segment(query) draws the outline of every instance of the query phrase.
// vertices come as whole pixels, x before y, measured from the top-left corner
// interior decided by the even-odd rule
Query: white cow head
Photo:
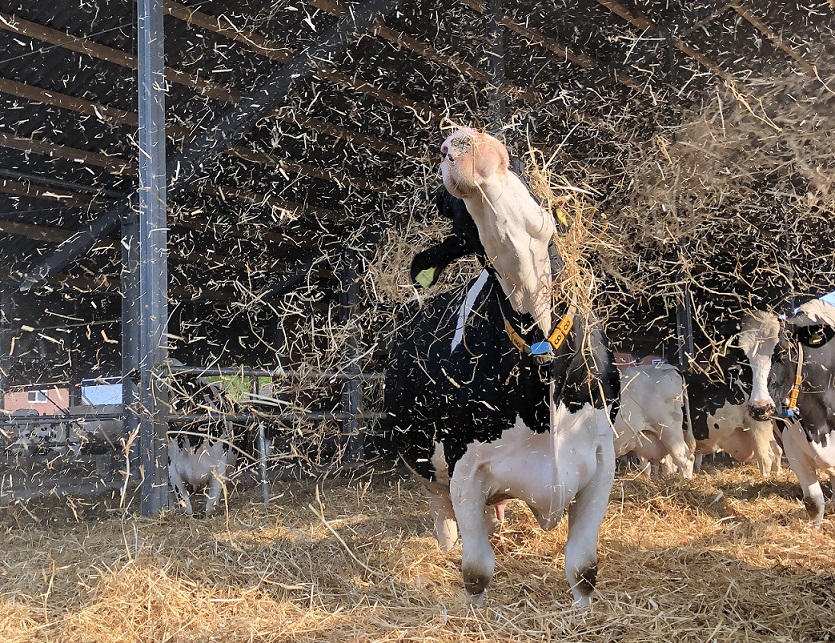
[[[509,168],[509,157],[506,147],[493,136],[464,127],[451,135],[441,145],[442,162],[441,171],[445,185],[451,194],[463,200],[478,229],[488,260],[496,270],[502,288],[517,311],[531,314],[545,335],[551,333],[551,301],[552,275],[548,251],[555,229],[553,217],[539,206],[520,179]]]

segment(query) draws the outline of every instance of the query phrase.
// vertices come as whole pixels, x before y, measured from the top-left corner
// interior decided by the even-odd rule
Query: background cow
[[[758,419],[792,415],[781,419],[781,432],[787,459],[801,486],[807,512],[814,524],[820,524],[824,516],[825,500],[816,469],[827,471],[835,493],[835,351],[835,307],[817,299],[801,305],[795,314],[781,323],[775,315],[761,312],[745,319],[739,342],[751,364],[753,375],[753,387],[749,407],[751,415]],[[796,397],[791,396],[799,373]]]
[[[742,351],[729,343],[725,354],[716,358],[719,374],[708,374],[701,370],[691,370],[684,373],[686,383],[691,431],[695,440],[696,470],[700,470],[702,456],[722,451],[727,453],[740,463],[755,460],[763,477],[780,471],[782,451],[774,438],[774,423],[770,420],[761,421],[752,417],[748,412],[747,406],[751,384],[751,376]]]
[[[447,550],[456,538],[456,523],[462,539],[462,569],[467,593],[478,604],[493,576],[495,557],[488,538],[498,513],[491,508],[512,497],[525,501],[543,528],[554,528],[568,509],[569,525],[565,556],[566,574],[576,603],[588,604],[596,582],[598,534],[615,474],[610,413],[618,398],[618,376],[606,338],[597,324],[569,311],[564,303],[555,317],[565,316],[573,325],[546,365],[528,352],[535,340],[552,337],[557,323],[552,318],[552,284],[559,261],[553,246],[554,219],[536,204],[518,177],[508,170],[507,150],[496,138],[470,130],[459,130],[441,145],[444,184],[452,196],[462,199],[476,227],[481,248],[488,268],[464,289],[442,295],[422,305],[413,301],[400,312],[397,338],[386,377],[386,408],[390,415],[392,436],[403,459],[425,486],[440,546]],[[520,352],[510,339],[509,331],[528,348]],[[412,271],[416,274],[428,269],[423,265]]]
[[[219,383],[209,381],[192,373],[183,372],[172,376],[169,381],[170,387],[170,414],[175,420],[168,433],[169,479],[178,502],[189,516],[194,514],[190,492],[204,491],[206,496],[205,515],[210,516],[213,512],[237,461],[237,452],[241,447],[244,428],[236,425],[227,415],[239,413],[239,408],[223,390]],[[175,418],[179,415],[193,415],[206,417],[180,422]]]
[[[686,443],[684,427],[684,386],[683,379],[675,367],[667,364],[641,365],[623,369],[621,373],[621,387],[620,410],[614,422],[615,456],[621,456],[633,450],[640,459],[657,464],[669,455],[675,468],[686,478],[691,478],[693,474],[694,459],[692,446]]]

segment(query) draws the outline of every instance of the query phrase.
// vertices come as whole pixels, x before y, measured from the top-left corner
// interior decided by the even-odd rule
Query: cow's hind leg
[[[576,606],[589,606],[596,585],[597,569],[597,553],[598,535],[607,507],[614,477],[614,454],[606,444],[597,446],[596,459],[596,469],[591,479],[577,494],[568,509],[568,534],[565,552],[565,571]]]
[[[468,597],[475,605],[482,605],[484,598],[484,593],[492,579],[495,567],[495,555],[489,540],[489,530],[486,518],[486,509],[488,494],[481,472],[464,466],[461,460],[450,482],[450,495],[462,540],[462,570],[465,587]]]
[[[449,492],[424,488],[425,493],[429,502],[430,515],[433,520],[436,538],[439,544],[441,551],[445,552],[450,550],[454,545],[457,539],[458,531],[455,516]]]

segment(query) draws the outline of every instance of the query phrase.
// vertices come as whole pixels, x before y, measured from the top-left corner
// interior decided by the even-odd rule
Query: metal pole
[[[11,320],[12,316],[11,309],[11,297],[10,292],[4,289],[0,289],[0,409],[4,409],[4,399],[8,381],[11,364],[11,345],[12,335]]]
[[[342,424],[342,438],[341,467],[352,467],[361,464],[364,458],[364,435],[359,420],[358,415],[362,401],[362,392],[358,378],[359,368],[356,361],[359,355],[359,342],[354,332],[348,334],[346,345],[347,359],[349,363],[348,374],[354,376],[344,380],[342,394],[342,412],[347,415]],[[349,251],[345,259],[346,263],[342,271],[342,283],[344,288],[340,295],[341,312],[340,316],[342,325],[350,324],[354,316],[358,301],[359,287],[355,265],[357,258],[355,252]]]
[[[139,249],[138,245],[139,225],[138,214],[131,209],[123,218],[121,232],[122,266],[120,276],[122,299],[122,330],[121,334],[122,366],[122,400],[124,411],[124,433],[130,445],[128,456],[128,481],[135,484],[140,482],[140,446],[137,439],[140,423],[139,380],[140,358],[140,336],[141,314],[139,275]]]
[[[504,47],[504,32],[501,23],[503,12],[501,0],[489,0],[488,7],[485,53],[487,58],[487,73],[489,81],[487,90],[490,119],[493,129],[498,132],[506,120],[506,104],[503,91],[505,76]]]
[[[690,289],[689,282],[685,282],[683,292],[683,301],[677,305],[676,314],[676,318],[678,353],[678,362],[680,367],[687,372],[690,368],[690,361],[694,355],[695,351],[693,334],[692,311],[692,300]]]
[[[139,263],[140,305],[141,309],[139,370],[140,432],[140,453],[142,464],[141,513],[152,517],[168,507],[167,400],[167,388],[160,369],[167,357],[167,287],[168,281],[167,252],[165,117],[164,39],[163,0],[138,0],[139,101]]]
[[[265,506],[269,505],[269,495],[266,460],[268,456],[264,422],[263,419],[259,419],[258,424],[257,447],[257,451],[262,499]],[[251,393],[258,394],[260,387],[260,377],[251,375],[249,388]]]

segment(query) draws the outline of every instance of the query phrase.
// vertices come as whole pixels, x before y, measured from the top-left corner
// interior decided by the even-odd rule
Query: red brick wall
[[[68,408],[69,402],[69,390],[64,388],[50,388],[42,390],[49,400],[41,403],[30,403],[28,400],[28,391],[20,391],[6,392],[3,397],[3,409],[7,411],[12,411],[20,409],[34,409],[41,415],[50,415],[58,413],[60,409]]]

